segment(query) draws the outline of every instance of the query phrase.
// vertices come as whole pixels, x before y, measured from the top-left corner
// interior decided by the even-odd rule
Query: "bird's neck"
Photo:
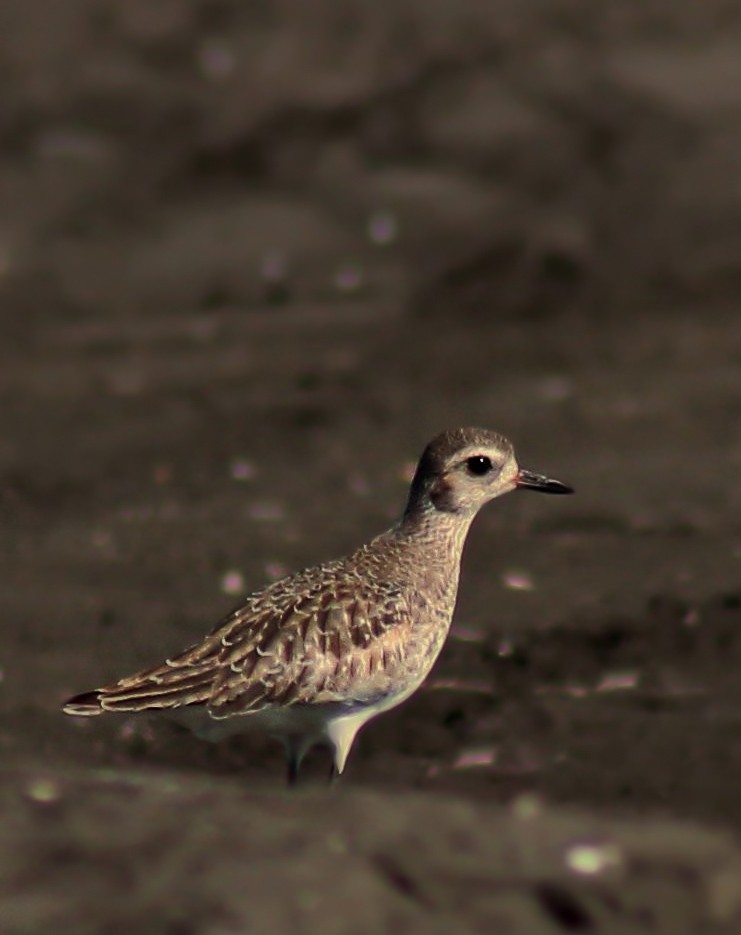
[[[422,508],[406,512],[397,526],[392,530],[392,534],[400,540],[413,546],[413,553],[431,570],[436,570],[441,574],[454,576],[456,582],[464,544],[474,515],[438,511],[430,504]]]

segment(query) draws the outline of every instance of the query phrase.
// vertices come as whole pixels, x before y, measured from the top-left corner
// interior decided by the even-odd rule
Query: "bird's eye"
[[[490,472],[493,468],[492,462],[490,458],[482,455],[469,457],[466,462],[466,466],[469,473],[476,476],[482,476]]]

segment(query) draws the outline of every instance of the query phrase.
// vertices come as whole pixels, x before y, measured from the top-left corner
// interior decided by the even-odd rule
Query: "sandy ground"
[[[7,935],[284,932],[721,933],[741,931],[740,569],[741,255],[741,16],[735,4],[534,2],[248,4],[15,0],[0,10],[3,111],[0,121],[0,478],[3,585],[0,595],[0,930]],[[506,497],[481,514],[468,543],[453,635],[428,684],[411,702],[365,728],[340,785],[324,788],[325,756],[313,755],[299,791],[284,791],[280,750],[257,738],[208,747],[166,724],[124,718],[84,724],[59,714],[60,700],[187,646],[251,589],[288,571],[341,553],[386,526],[402,509],[410,468],[432,434],[458,424],[483,424],[513,437],[523,465],[575,485],[576,498]]]

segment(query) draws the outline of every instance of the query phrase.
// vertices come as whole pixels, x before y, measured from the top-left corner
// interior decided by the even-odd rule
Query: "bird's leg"
[[[339,776],[334,759],[333,759],[331,763],[328,775],[328,785],[332,785],[338,780]]]
[[[301,761],[305,752],[305,748],[297,737],[288,736],[281,738],[285,751],[287,767],[287,783],[288,787],[294,787],[297,785]]]
[[[289,788],[293,788],[298,781],[298,756],[289,756],[288,761],[288,772],[287,779]]]

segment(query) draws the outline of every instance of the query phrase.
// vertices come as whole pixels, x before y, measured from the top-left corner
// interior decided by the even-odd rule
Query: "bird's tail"
[[[131,712],[179,707],[206,702],[210,697],[215,676],[214,667],[206,662],[194,666],[182,667],[166,665],[140,673],[95,690],[84,692],[69,698],[62,707],[63,712],[69,715],[88,717],[110,711]]]
[[[77,716],[94,716],[102,713],[103,709],[100,703],[100,690],[95,690],[78,694],[68,699],[64,704],[62,709],[65,714]]]

